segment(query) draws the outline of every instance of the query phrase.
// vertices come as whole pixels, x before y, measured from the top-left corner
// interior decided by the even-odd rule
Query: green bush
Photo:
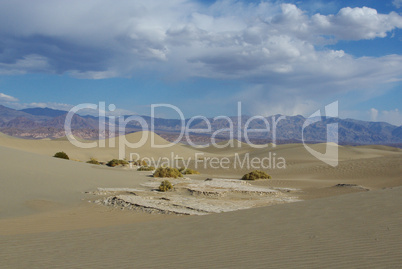
[[[163,180],[165,181],[162,181],[159,187],[159,191],[164,192],[171,190],[173,187],[173,185],[167,180]]]
[[[181,177],[183,176],[178,169],[169,167],[161,167],[157,169],[153,175],[155,177],[168,178],[166,177],[174,178]]]
[[[92,164],[100,165],[98,164],[100,164],[98,160],[94,158],[90,158],[89,162],[88,160],[87,163]]]
[[[266,173],[266,172],[258,170],[254,170],[256,171],[253,171],[244,175],[242,178],[244,180],[250,180],[265,179],[269,179],[272,177]]]
[[[69,160],[69,156],[64,152],[63,151],[61,152],[57,152],[53,157],[64,159],[65,159]]]
[[[155,170],[155,167],[151,166],[142,166],[138,168],[137,171],[151,171]]]
[[[188,169],[182,169],[181,167],[181,170],[179,170],[183,175],[196,174],[201,174],[197,171],[192,169],[186,168]]]
[[[128,162],[124,160],[113,159],[106,164],[106,165],[112,167],[114,167],[120,165],[127,165],[128,163]]]

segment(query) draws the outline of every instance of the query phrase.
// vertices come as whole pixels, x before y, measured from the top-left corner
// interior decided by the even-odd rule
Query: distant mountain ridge
[[[34,118],[34,116],[28,113],[21,111],[9,108],[2,105],[0,105],[0,119],[4,122],[14,119],[18,117],[31,118],[29,119]]]
[[[304,129],[304,140],[310,142],[327,142],[327,124],[338,123],[339,144],[349,144],[353,145],[376,144],[402,146],[402,126],[396,126],[383,122],[370,122],[351,119],[321,118],[321,120]],[[19,110],[12,109],[0,105],[0,131],[9,135],[32,138],[57,138],[64,135],[64,122],[68,111],[57,110],[46,108],[34,108]],[[302,115],[288,116],[277,123],[276,138],[278,143],[302,142],[302,126],[306,120]],[[98,139],[99,118],[91,116],[82,116],[75,114],[71,126],[77,136],[88,139]],[[154,118],[154,129],[159,134],[163,133],[172,140],[181,132],[181,121],[177,119],[170,119]],[[210,119],[212,132],[200,134],[194,132],[190,135],[200,141],[208,139],[216,131],[231,127],[228,121],[223,119],[216,120]],[[250,140],[254,143],[266,143],[273,142],[272,131],[272,117],[267,117],[270,126],[271,132],[249,133]],[[233,128],[236,133],[239,120],[243,129],[250,116],[241,116],[241,118],[235,117],[229,117],[233,123]],[[265,128],[265,124],[260,118],[250,122],[248,129],[260,129]],[[190,125],[190,129],[204,129],[208,127],[204,120],[195,120]],[[128,132],[141,130],[141,124],[136,121],[130,121],[126,127]],[[222,140],[231,138],[229,132],[220,132],[216,137]],[[150,126],[152,118],[148,116],[138,116]],[[274,115],[276,120],[281,115]],[[186,119],[186,124],[190,121]]]
[[[36,116],[37,116],[56,117],[61,116],[67,113],[67,111],[51,109],[52,108],[26,108],[28,109],[24,109],[20,110],[20,111]]]

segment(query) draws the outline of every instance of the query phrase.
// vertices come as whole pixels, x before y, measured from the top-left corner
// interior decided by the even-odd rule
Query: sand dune
[[[380,146],[353,147],[330,145],[338,147],[340,159],[339,167],[331,167],[314,158],[300,144],[282,145],[265,149],[206,149],[205,156],[232,157],[238,152],[241,156],[247,153],[252,157],[263,157],[270,153],[286,158],[287,168],[266,170],[273,176],[273,180],[252,182],[251,187],[260,188],[296,188],[302,191],[292,193],[300,202],[201,216],[153,215],[141,212],[116,209],[91,203],[98,198],[93,192],[99,188],[108,189],[138,189],[148,184],[150,172],[141,172],[126,168],[114,168],[58,159],[51,157],[56,151],[64,150],[74,159],[86,160],[93,156],[103,161],[116,157],[117,149],[108,146],[108,139],[105,148],[87,149],[76,148],[67,141],[23,140],[0,134],[0,268],[102,268],[111,267],[136,268],[384,268],[400,268],[402,245],[401,215],[402,195],[402,150]],[[172,150],[183,156],[192,156],[199,151],[179,144],[167,149],[153,149],[148,141],[135,152],[157,157],[168,156]],[[198,181],[203,182],[207,177],[222,178],[239,178],[249,169],[213,169],[207,168],[199,175],[191,176],[190,183]],[[142,134],[138,133],[115,139],[126,139],[133,143],[139,141]],[[310,145],[315,150],[324,150],[325,144]],[[155,137],[157,144],[168,143],[159,137]]]
[[[215,144],[217,145],[212,145],[212,144],[207,147],[201,148],[197,148],[197,151],[202,152],[208,153],[216,155],[232,156],[236,153],[242,153],[249,152],[254,150],[254,148],[247,144],[239,141],[235,139],[231,139],[231,140],[224,141],[217,143]]]
[[[211,146],[206,148],[196,149],[186,146],[180,144],[172,145],[166,148],[156,148],[151,146],[151,135],[154,135],[154,144],[160,146],[167,145],[171,143],[156,134],[147,131],[145,132],[138,132],[110,139],[103,140],[94,148],[85,149],[72,145],[67,138],[51,140],[35,140],[21,139],[13,137],[0,133],[0,146],[51,156],[58,151],[66,151],[72,159],[85,161],[92,157],[105,161],[118,157],[119,145],[124,145],[131,142],[131,145],[124,147],[126,151],[125,157],[129,159],[131,153],[137,153],[141,156],[152,157],[170,157],[172,153],[181,157],[186,158],[190,157],[194,158],[196,152],[203,152],[207,154],[206,156],[226,156],[230,157],[236,154],[242,154],[249,153],[253,157],[265,157],[270,152],[276,156],[285,158],[288,162],[315,162],[316,158],[307,152],[302,144],[294,144],[278,145],[274,147],[271,144],[264,148],[253,148],[245,143],[241,143],[239,148],[236,140],[217,143],[221,146],[233,142],[233,147],[218,148]],[[338,147],[340,160],[346,160],[387,156],[398,155],[402,153],[402,149],[400,149],[384,146],[362,146],[358,147],[346,146],[341,146],[330,144],[329,147]],[[326,143],[307,145],[312,149],[321,153],[325,153]],[[78,139],[79,143],[94,143],[94,141],[87,141]],[[147,138],[141,146],[135,144],[140,142],[142,138]]]
[[[127,135],[99,141],[96,147],[92,148],[80,148],[70,143],[67,138],[48,141],[46,140],[35,140],[21,139],[8,136],[4,134],[0,135],[0,146],[17,149],[49,156],[51,156],[58,151],[64,151],[68,154],[70,158],[77,160],[86,161],[93,157],[101,161],[107,161],[119,157],[119,145],[122,145],[125,150],[125,156],[128,160],[130,157],[130,153],[136,153],[140,155],[140,157],[170,157],[172,152],[183,157],[187,157],[194,156],[194,150],[180,145],[173,145],[166,150],[166,148],[159,148],[151,147],[151,132],[138,132]],[[154,145],[168,145],[170,143],[159,136],[154,133]],[[135,144],[141,142],[142,137],[148,138],[142,145],[142,143],[135,146]],[[96,143],[93,141],[77,140],[81,143]]]
[[[33,213],[41,206],[36,202],[41,200],[43,205],[48,204],[53,204],[56,208],[81,204],[85,191],[89,191],[97,187],[133,187],[137,185],[132,171],[121,169],[115,169],[104,166],[102,167],[79,162],[69,161],[17,150],[0,147],[1,165],[0,194],[0,218],[11,216],[22,215]]]
[[[309,201],[297,203],[206,216],[164,220],[155,220],[151,222],[119,225],[100,228],[32,234],[2,236],[0,244],[0,265],[15,268],[27,267],[34,268],[52,267],[63,268],[81,267],[90,268],[120,267],[127,268],[399,268],[402,262],[400,254],[402,244],[400,203],[402,203],[402,188],[396,188]]]
[[[368,158],[380,157],[385,156],[394,156],[402,154],[402,149],[400,149],[389,147],[368,146],[362,147],[345,146],[341,146],[330,144],[329,147],[337,147],[340,161],[346,160]],[[275,147],[270,147],[256,150],[251,152],[251,155],[255,157],[262,157],[267,155],[267,152],[271,152],[277,154],[275,155],[283,157],[290,162],[294,161],[301,162],[317,161],[315,157],[307,152],[303,144],[290,144],[288,145],[279,145]],[[307,146],[316,151],[321,153],[325,153],[326,148],[327,144],[323,143],[318,144],[308,144]]]

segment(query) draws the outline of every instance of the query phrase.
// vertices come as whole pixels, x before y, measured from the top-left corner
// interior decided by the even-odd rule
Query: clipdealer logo
[[[216,148],[235,147],[240,147],[244,140],[248,146],[255,148],[266,148],[270,146],[276,147],[277,131],[277,126],[280,121],[286,118],[286,116],[272,117],[270,122],[266,117],[257,115],[249,118],[246,122],[242,123],[242,109],[241,102],[238,102],[237,111],[237,116],[235,121],[231,118],[227,116],[218,116],[213,118],[212,122],[218,120],[223,120],[227,122],[226,127],[213,131],[211,120],[201,115],[195,116],[189,119],[185,118],[183,112],[176,106],[169,104],[152,104],[151,109],[150,126],[143,117],[136,115],[126,117],[106,116],[106,102],[99,102],[99,105],[90,103],[80,104],[72,108],[67,114],[64,126],[65,132],[68,139],[71,143],[77,147],[86,149],[99,147],[103,148],[107,147],[112,148],[118,147],[119,160],[126,158],[126,149],[138,149],[145,145],[150,137],[151,148],[166,148],[174,146],[185,137],[186,143],[195,148],[202,148],[213,146]],[[77,140],[72,133],[71,127],[74,116],[79,110],[97,110],[99,122],[99,137],[106,132],[106,124],[108,127],[108,133],[113,134],[108,140],[102,139],[85,143]],[[302,141],[304,146],[308,152],[318,159],[334,167],[338,165],[338,147],[331,143],[338,144],[338,123],[332,123],[327,125],[327,134],[326,153],[321,153],[312,149],[306,142],[304,132],[307,127],[322,120],[322,115],[319,109],[307,118],[302,127]],[[161,107],[171,109],[179,115],[181,126],[180,133],[175,141],[165,144],[159,144],[155,143],[155,110]],[[117,146],[114,134],[126,134],[126,127],[131,122],[136,122],[142,131],[151,131],[149,132],[142,132],[140,140],[135,143],[129,142],[124,135],[119,136]],[[272,144],[255,144],[250,141],[249,133],[265,133],[271,135]],[[200,145],[193,142],[189,133],[213,133],[210,137],[210,143]],[[338,100],[326,106],[324,116],[334,118],[338,117]],[[224,132],[230,137],[226,144],[217,143],[216,137]],[[255,120],[259,120],[264,126],[264,128],[254,129],[249,128],[250,124]],[[204,122],[205,129],[191,128],[191,125],[195,120]],[[109,111],[114,111],[117,107],[112,104],[108,106]],[[250,158],[255,163],[259,162],[253,158]],[[271,160],[271,152],[269,152],[269,160]],[[130,162],[132,158],[132,154],[130,154]],[[281,168],[286,167],[285,163]],[[212,157],[211,161],[216,161]],[[265,158],[260,163],[264,163]],[[236,156],[238,161],[240,157]],[[194,157],[194,161],[198,160]]]

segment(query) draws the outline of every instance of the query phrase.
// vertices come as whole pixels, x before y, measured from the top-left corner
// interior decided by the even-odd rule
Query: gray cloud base
[[[65,74],[78,78],[97,79],[116,77],[132,77],[141,72],[151,72],[163,77],[171,76],[177,79],[196,77],[215,79],[241,80],[250,83],[253,92],[260,92],[265,98],[279,98],[278,90],[281,94],[295,94],[295,98],[288,103],[295,105],[297,99],[316,101],[326,92],[339,93],[368,88],[379,88],[402,79],[402,55],[387,55],[380,57],[355,57],[340,50],[325,49],[327,44],[335,44],[340,40],[362,40],[386,37],[393,29],[402,28],[402,17],[394,11],[388,14],[378,14],[376,10],[367,7],[357,8],[343,7],[337,14],[323,15],[317,13],[310,16],[293,4],[280,4],[269,2],[251,4],[235,1],[219,1],[208,7],[192,1],[178,0],[169,1],[157,0],[143,1],[79,0],[61,1],[39,0],[34,2],[26,0],[0,1],[0,74],[7,75],[39,72]],[[243,94],[238,91],[237,98]]]

